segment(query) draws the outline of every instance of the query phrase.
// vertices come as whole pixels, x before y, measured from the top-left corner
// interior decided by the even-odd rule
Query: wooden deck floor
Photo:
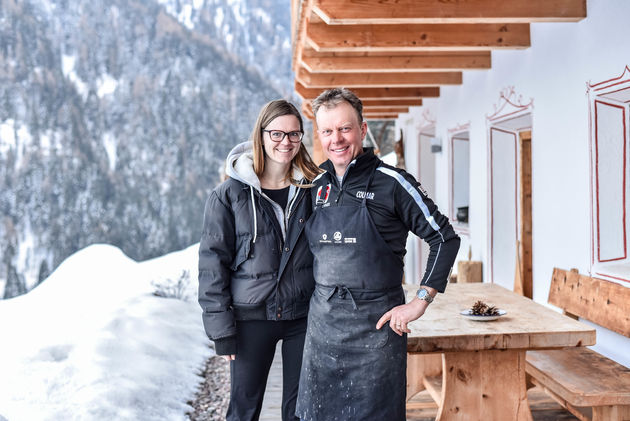
[[[281,357],[279,352],[280,348],[280,343],[276,349],[276,353],[269,376],[260,421],[279,421],[281,418],[280,413],[282,390],[282,374]],[[554,401],[538,388],[533,388],[528,391],[528,398],[534,421],[580,421]],[[427,392],[425,391],[415,396],[412,400],[415,408],[407,411],[407,421],[434,421],[437,411],[437,406]]]

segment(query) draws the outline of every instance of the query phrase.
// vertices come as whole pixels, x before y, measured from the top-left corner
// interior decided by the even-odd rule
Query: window
[[[628,229],[629,217],[627,210],[629,204],[628,183],[629,170],[628,166],[630,97],[630,70],[627,66],[623,74],[619,77],[589,86],[589,94],[591,127],[590,144],[591,166],[591,198],[592,254],[591,271],[594,276],[610,278],[630,282],[630,265]]]
[[[469,130],[454,132],[450,138],[450,155],[451,177],[450,214],[450,219],[455,222],[455,227],[457,231],[464,234],[468,234],[470,183],[470,175],[469,171],[470,165],[470,153]]]

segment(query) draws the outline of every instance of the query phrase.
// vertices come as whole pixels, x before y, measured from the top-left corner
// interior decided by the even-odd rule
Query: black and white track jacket
[[[440,213],[437,207],[429,197],[415,178],[403,170],[383,163],[373,152],[373,148],[364,148],[364,152],[350,163],[340,185],[331,161],[324,162],[320,167],[326,171],[318,176],[314,182],[315,186],[311,189],[313,206],[360,206],[363,197],[367,197],[366,204],[373,221],[382,237],[396,255],[400,257],[400,265],[404,264],[405,247],[408,233],[410,230],[429,244],[430,250],[425,273],[420,284],[429,286],[441,292],[445,290],[449,275],[460,245],[460,239],[454,231],[447,217]],[[365,187],[371,173],[376,166],[376,173],[366,193]]]

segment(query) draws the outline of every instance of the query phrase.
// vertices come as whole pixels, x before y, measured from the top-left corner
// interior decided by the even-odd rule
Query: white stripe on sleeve
[[[396,179],[403,188],[411,195],[415,202],[421,210],[425,218],[432,228],[439,233],[442,238],[442,242],[444,239],[440,231],[440,228],[435,221],[433,217],[429,212],[428,207],[427,207],[417,189],[410,183],[399,173],[391,169],[382,166],[378,166],[377,170]]]

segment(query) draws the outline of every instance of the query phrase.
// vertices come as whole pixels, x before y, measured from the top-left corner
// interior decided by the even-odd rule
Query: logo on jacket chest
[[[357,198],[362,199],[364,198],[368,200],[373,200],[375,195],[373,192],[357,191],[356,196]]]
[[[316,198],[316,205],[324,204],[328,202],[330,195],[331,185],[329,182],[325,187],[323,186],[318,187]]]

